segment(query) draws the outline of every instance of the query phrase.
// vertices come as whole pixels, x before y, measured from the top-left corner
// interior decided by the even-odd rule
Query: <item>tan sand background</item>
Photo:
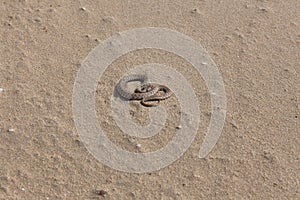
[[[1,0],[0,5],[0,55],[0,87],[4,89],[0,96],[0,199],[300,199],[300,138],[300,130],[300,0],[213,0],[118,1],[70,0],[66,1],[58,0],[49,1],[29,0]],[[148,152],[164,146],[172,136],[178,116],[177,100],[173,98],[163,103],[170,112],[166,129],[151,140],[134,140],[121,133],[112,120],[109,97],[117,81],[131,66],[155,61],[171,66],[183,73],[195,89],[203,116],[195,141],[184,155],[170,166],[155,172],[143,174],[134,174],[119,172],[105,166],[88,153],[79,139],[73,120],[72,111],[72,90],[76,75],[81,63],[92,49],[103,40],[119,32],[140,27],[163,27],[176,30],[185,34],[200,42],[216,63],[224,79],[228,101],[227,117],[221,137],[212,152],[204,159],[198,159],[198,154],[210,116],[210,98],[206,87],[201,77],[192,70],[190,64],[178,57],[161,51],[148,50],[138,51],[125,55],[112,64],[99,82],[97,101],[99,119],[112,141],[127,150],[138,152]],[[147,110],[133,101],[132,110],[136,121],[147,124]],[[139,150],[135,147],[136,142],[143,144]],[[104,190],[103,194],[99,194],[99,190]]]

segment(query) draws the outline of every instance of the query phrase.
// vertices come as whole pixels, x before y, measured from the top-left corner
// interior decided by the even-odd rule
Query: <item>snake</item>
[[[138,74],[134,74],[123,77],[120,81],[119,81],[116,87],[117,92],[124,98],[128,100],[141,100],[141,104],[148,107],[157,106],[160,100],[163,100],[168,98],[172,95],[172,91],[166,86],[160,84],[154,83],[150,83],[148,78],[146,75]],[[132,82],[133,81],[137,81],[141,82],[141,85],[139,86],[132,92],[126,89],[126,86],[128,82]],[[156,101],[156,105],[148,102]]]

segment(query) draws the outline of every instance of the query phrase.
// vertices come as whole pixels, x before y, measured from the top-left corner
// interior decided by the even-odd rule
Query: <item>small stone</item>
[[[203,65],[207,65],[209,63],[205,62],[200,63]]]
[[[4,89],[2,88],[0,88],[0,92],[3,92]]]
[[[16,131],[12,128],[9,128],[8,131],[9,132],[13,132]]]
[[[260,7],[259,10],[263,12],[268,12],[268,9],[263,7]]]
[[[25,188],[21,188],[22,191],[25,191]]]
[[[141,148],[141,144],[137,144],[136,146],[137,148]]]
[[[80,10],[85,11],[87,9],[85,7],[81,7]]]
[[[193,9],[192,9],[191,13],[200,13],[199,9],[195,8]]]
[[[238,129],[238,126],[235,121],[231,121],[233,122],[230,122],[230,124],[233,128]]]
[[[177,129],[181,129],[183,127],[180,125],[175,128]]]
[[[104,196],[108,193],[104,190],[96,190],[95,193],[100,196]]]
[[[41,18],[35,18],[34,21],[38,23],[41,23],[42,19],[41,21]]]

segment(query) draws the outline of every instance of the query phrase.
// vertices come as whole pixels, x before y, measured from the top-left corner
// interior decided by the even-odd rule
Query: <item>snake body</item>
[[[116,89],[120,95],[124,98],[128,100],[141,100],[141,104],[149,107],[158,105],[159,101],[168,98],[172,95],[172,91],[167,87],[166,86],[155,83],[151,83],[147,82],[149,81],[146,75],[142,75],[136,74],[135,75],[131,75],[123,77],[119,82],[116,87]],[[136,91],[132,92],[128,91],[126,88],[127,82],[137,81],[141,82],[141,85],[134,90]],[[151,101],[158,101],[156,104],[154,104],[148,103]]]
[[[160,100],[163,100],[168,98],[172,95],[172,91],[167,87],[163,85],[155,84],[158,89],[158,93],[157,91],[154,95],[146,97],[141,100],[141,104],[145,106],[150,107],[158,105],[158,104]],[[156,104],[148,103],[151,101],[158,101]]]

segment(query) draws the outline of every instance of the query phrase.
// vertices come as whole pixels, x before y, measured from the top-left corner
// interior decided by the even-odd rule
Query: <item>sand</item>
[[[0,54],[0,89],[0,135],[0,199],[300,199],[300,156],[300,80],[300,0],[275,0],[234,1],[228,0],[210,1],[206,0],[142,1],[77,1],[48,1],[21,0],[0,2]],[[178,31],[192,38],[204,47],[216,64],[223,78],[227,97],[227,115],[221,137],[209,155],[203,159],[198,158],[199,148],[203,140],[210,118],[210,98],[206,85],[200,75],[191,70],[190,64],[178,56],[157,50],[140,50],[123,56],[117,60],[108,68],[99,84],[97,95],[97,115],[109,138],[120,147],[132,152],[148,152],[164,147],[173,136],[179,112],[175,96],[162,103],[170,114],[166,128],[158,135],[149,139],[133,139],[122,133],[112,119],[109,99],[115,85],[125,72],[135,65],[151,62],[165,63],[180,71],[191,83],[198,99],[202,117],[196,137],[189,149],[176,161],[170,165],[157,171],[139,174],[121,172],[104,165],[89,153],[80,139],[74,123],[72,112],[72,98],[74,81],[81,64],[92,49],[104,40],[119,32],[142,27],[162,27]],[[132,102],[131,106],[135,121],[142,124],[147,122],[148,110],[136,102]]]

